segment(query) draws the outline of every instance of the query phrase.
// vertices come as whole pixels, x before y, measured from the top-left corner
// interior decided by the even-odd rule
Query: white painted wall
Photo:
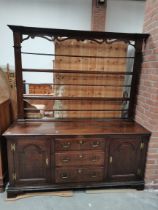
[[[8,62],[14,69],[14,53],[12,48],[13,44],[12,32],[7,26],[8,24],[30,26],[43,27],[72,29],[85,30],[90,30],[91,24],[91,0],[0,0],[0,56],[0,66],[5,66]],[[106,31],[127,32],[141,32],[142,30],[144,13],[144,2],[133,1],[123,0],[108,0],[107,7],[107,16]],[[52,58],[48,57],[25,56],[23,59],[23,67],[39,68],[52,68]],[[25,41],[21,50],[30,51],[30,47],[32,47],[32,51],[36,51],[39,52],[44,51],[48,53],[52,53],[53,49],[52,45],[48,41],[38,38],[34,41]],[[52,82],[52,76],[49,74],[38,74],[34,73],[30,79],[30,74],[26,73],[24,79],[30,82]]]
[[[145,5],[145,1],[139,1],[121,0],[107,0],[107,14],[106,29],[107,31],[118,32],[137,33],[141,33],[143,30],[144,15]]]
[[[1,51],[0,55],[0,66],[6,65],[8,62],[14,69],[14,54],[12,46],[13,46],[12,32],[7,26],[8,24],[30,26],[43,27],[72,29],[85,30],[90,30],[91,24],[91,0],[0,0],[0,47]],[[43,67],[44,68],[51,68],[52,64],[51,57],[44,57],[44,60],[40,57],[30,56],[26,56],[23,58],[24,66],[27,67],[29,66],[33,68]],[[45,52],[52,53],[52,45],[47,41],[40,39],[40,45],[37,38],[37,42],[33,42],[29,41],[29,45],[25,47],[26,51],[31,45],[33,51],[40,51],[45,45]],[[45,74],[45,76],[40,74],[34,74],[30,79],[30,75],[25,74],[25,79],[31,82],[37,79],[39,83],[41,78],[42,82],[52,82],[52,79],[49,74]]]

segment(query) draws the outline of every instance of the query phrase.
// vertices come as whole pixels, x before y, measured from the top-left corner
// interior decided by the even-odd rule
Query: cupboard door
[[[137,180],[138,178],[137,171],[138,173],[140,158],[140,139],[136,139],[132,138],[133,139],[128,138],[130,139],[116,139],[111,141],[110,146],[109,166],[109,179],[112,181],[128,181]]]
[[[30,184],[41,185],[49,182],[50,177],[49,172],[50,174],[50,141],[44,138],[30,137],[21,139],[23,138],[17,139],[15,144],[16,148],[14,156],[14,163],[15,167],[16,181],[15,179],[16,184],[26,184],[26,185]]]

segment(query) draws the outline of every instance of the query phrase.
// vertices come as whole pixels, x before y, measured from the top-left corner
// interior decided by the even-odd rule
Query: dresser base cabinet
[[[39,123],[30,124],[24,123],[20,123],[14,125],[4,133],[7,143],[9,171],[9,182],[7,190],[8,197],[13,197],[19,194],[27,192],[46,191],[56,190],[98,188],[127,188],[144,189],[144,175],[147,149],[150,133],[137,124],[130,124],[134,127],[127,129],[128,125],[118,129],[118,133],[115,125],[115,133],[112,133],[113,129],[108,126],[104,128],[103,133],[90,134],[90,132],[81,135],[77,134],[69,135],[70,131],[66,130],[61,132],[60,127],[61,126],[52,126],[52,123],[43,124]],[[57,129],[55,131],[49,129],[53,127]],[[59,136],[54,133],[58,131],[60,131]],[[72,133],[74,133],[71,125]],[[96,130],[92,129],[93,133]],[[20,131],[17,133],[17,129]]]

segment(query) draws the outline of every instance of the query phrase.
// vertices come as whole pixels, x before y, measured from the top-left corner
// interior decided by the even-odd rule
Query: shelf
[[[48,56],[63,57],[71,57],[86,58],[93,58],[108,59],[117,59],[115,58],[122,59],[126,59],[124,58],[129,59],[133,59],[136,57],[126,57],[112,56],[114,57],[110,56],[95,56],[79,55],[73,55],[63,54],[59,54],[43,53],[27,52],[21,52],[22,54],[33,55],[41,55]]]
[[[85,70],[87,71],[81,70],[70,70],[54,69],[35,69],[23,68],[22,71],[25,72],[43,72],[58,73],[72,73],[87,74],[99,74],[114,75],[133,75],[133,72],[126,72],[110,71],[104,71],[88,70],[89,71]]]
[[[101,85],[93,84],[95,85],[91,84],[57,84],[53,83],[55,84],[51,83],[25,83],[25,82],[22,84],[27,85],[50,85],[54,86],[52,85],[57,86],[61,86],[59,85],[68,86],[83,86],[88,87],[86,86],[99,87],[131,87],[131,85]]]
[[[135,110],[135,105],[137,101],[138,87],[142,58],[142,53],[141,49],[145,40],[148,38],[149,34],[131,34],[107,32],[77,31],[73,30],[53,29],[46,29],[29,27],[15,26],[8,26],[14,31],[15,60],[16,60],[15,64],[17,80],[17,119],[24,119],[24,112],[35,112],[35,109],[27,109],[24,106],[26,101],[31,104],[40,101],[47,109],[44,111],[48,111],[54,107],[50,106],[47,106],[48,100],[53,104],[57,101],[61,106],[49,111],[67,112],[69,117],[79,117],[81,116],[85,118],[89,116],[89,112],[96,112],[95,115],[90,115],[92,118],[96,116],[98,117],[103,116],[104,118],[112,116],[119,118],[126,116],[116,112],[128,112],[127,118],[132,119],[134,118]],[[50,51],[34,49],[21,49],[23,42],[35,37],[40,37],[55,44],[55,50]],[[41,68],[37,66],[37,68],[27,67],[23,67],[23,60],[21,56],[37,58],[37,62],[42,57],[48,56],[49,60],[52,60],[53,66]],[[36,73],[37,78],[42,75],[37,73],[50,73],[55,78],[48,82],[43,80],[43,84],[37,81],[37,83],[29,83],[29,81],[24,82],[26,71],[30,76],[32,72]],[[133,53],[128,54],[128,48],[129,44],[133,49]],[[128,61],[132,63],[131,67],[127,66]],[[101,112],[105,112],[102,116]],[[58,109],[63,107],[63,110]],[[28,94],[29,92],[34,94]]]
[[[131,99],[129,98],[121,98],[123,97],[119,98],[105,97],[63,97],[59,96],[58,98],[58,96],[42,95],[31,95],[23,94],[23,99],[41,100],[90,100],[105,101],[128,101]]]
[[[69,110],[71,109],[38,109],[28,108],[24,108],[24,111],[30,112],[28,111],[32,112],[30,111],[37,112],[41,110],[44,111],[61,111],[59,112],[66,111],[82,111],[80,112],[84,111],[82,112],[89,111],[103,111],[108,112],[119,111],[123,112],[121,111],[128,111],[128,109],[118,109],[114,110],[113,108],[113,110],[103,109],[97,110],[99,109],[92,109],[90,110],[86,109],[88,110],[84,109],[86,110],[73,109]]]

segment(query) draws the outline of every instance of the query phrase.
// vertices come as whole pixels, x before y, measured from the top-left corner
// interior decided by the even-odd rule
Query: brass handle
[[[92,178],[96,178],[98,176],[96,174],[92,174],[91,177]]]
[[[92,158],[92,161],[95,162],[97,161],[97,157],[96,156]]]
[[[83,145],[84,143],[83,139],[82,141],[81,139],[79,142],[80,145]]]
[[[69,148],[71,144],[70,142],[66,142],[68,143],[64,143],[63,146],[64,149]]]
[[[48,166],[49,165],[49,161],[47,157],[46,159],[46,165]]]
[[[111,155],[110,158],[109,162],[112,163],[113,159]]]
[[[69,162],[70,160],[70,158],[66,158],[62,159],[62,162]]]
[[[60,177],[63,179],[67,179],[68,177],[68,175],[66,174],[64,174]]]
[[[93,148],[97,147],[101,144],[100,143],[98,140],[97,142],[93,142],[92,145]]]

